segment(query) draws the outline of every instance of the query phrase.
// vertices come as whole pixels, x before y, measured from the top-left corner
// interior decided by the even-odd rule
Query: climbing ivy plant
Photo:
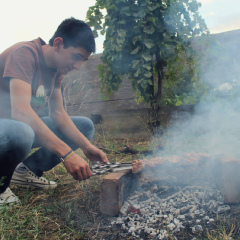
[[[88,24],[93,27],[96,38],[99,33],[106,36],[104,43],[104,50],[101,58],[103,62],[98,67],[100,77],[102,84],[101,91],[108,95],[118,90],[123,79],[123,77],[127,77],[131,82],[136,102],[142,102],[151,104],[153,119],[157,112],[162,101],[168,104],[180,105],[185,102],[193,102],[196,97],[188,96],[188,92],[198,86],[197,69],[195,65],[195,56],[190,47],[192,37],[200,36],[208,33],[206,25],[203,19],[199,16],[198,9],[202,5],[195,0],[96,0],[95,6],[90,7],[87,13]],[[163,88],[169,93],[162,99]]]

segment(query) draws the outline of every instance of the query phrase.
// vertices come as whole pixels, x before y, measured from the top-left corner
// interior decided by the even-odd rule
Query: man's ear
[[[55,52],[58,52],[62,47],[63,49],[63,39],[60,37],[58,37],[54,39],[53,44],[53,45]]]

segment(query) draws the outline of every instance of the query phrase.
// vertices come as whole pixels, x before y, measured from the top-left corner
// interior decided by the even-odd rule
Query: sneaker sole
[[[46,189],[53,189],[57,187],[57,185],[44,184],[23,181],[12,179],[11,182],[12,184],[17,185],[21,187],[27,188],[31,188]]]

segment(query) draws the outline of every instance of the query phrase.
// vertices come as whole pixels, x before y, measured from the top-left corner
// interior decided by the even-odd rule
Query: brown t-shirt
[[[0,54],[0,118],[11,118],[10,90],[9,88],[10,78],[16,78],[24,81],[31,84],[31,89],[32,93],[31,100],[31,105],[34,111],[39,112],[37,111],[41,110],[48,101],[52,93],[54,86],[58,87],[62,86],[61,85],[62,76],[58,74],[56,70],[50,68],[46,65],[42,49],[42,46],[46,44],[42,39],[39,38],[32,41],[26,42],[22,42],[18,43],[7,49]]]

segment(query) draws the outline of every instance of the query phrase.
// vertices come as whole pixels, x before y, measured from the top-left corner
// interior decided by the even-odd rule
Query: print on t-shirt
[[[40,85],[37,90],[36,95],[37,96],[33,96],[32,94],[31,101],[31,106],[34,107],[39,107],[43,106],[48,100],[49,98],[49,96],[47,96],[47,92],[50,90],[46,90],[43,85]]]

